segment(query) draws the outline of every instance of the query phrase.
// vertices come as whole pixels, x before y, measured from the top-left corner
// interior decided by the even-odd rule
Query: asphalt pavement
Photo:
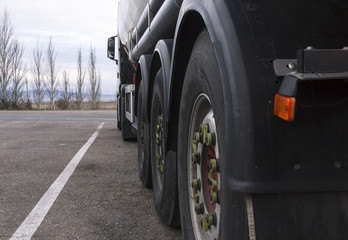
[[[116,111],[0,111],[0,239],[20,239],[18,232],[32,239],[166,239],[170,240],[182,239],[180,229],[173,229],[163,224],[157,216],[154,206],[152,190],[143,187],[138,177],[137,166],[137,142],[123,142],[115,121]],[[34,224],[38,224],[32,235],[27,233],[34,229]],[[29,216],[34,216],[32,221],[28,222]],[[60,185],[62,189],[55,188],[56,184]],[[64,174],[70,171],[69,175]]]

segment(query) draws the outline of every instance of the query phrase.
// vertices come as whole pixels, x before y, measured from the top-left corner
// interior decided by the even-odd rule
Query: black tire
[[[213,47],[208,33],[205,29],[197,39],[192,52],[185,76],[183,87],[179,117],[178,168],[179,194],[182,232],[185,239],[248,239],[248,227],[246,213],[246,198],[245,194],[228,191],[226,186],[225,162],[231,147],[226,144],[224,140],[228,135],[225,131],[226,112],[224,103],[222,83]],[[203,138],[209,134],[213,140],[209,143],[207,138]],[[205,231],[200,223],[204,223]],[[211,194],[215,200],[210,198]],[[208,172],[213,174],[209,176]]]
[[[150,157],[150,147],[149,128],[148,124],[145,123],[142,110],[143,106],[143,101],[142,97],[143,93],[143,82],[141,82],[139,86],[138,96],[137,111],[137,125],[138,129],[137,131],[138,153],[138,163],[139,177],[145,187],[151,188],[152,186],[151,166]]]
[[[161,68],[157,73],[154,82],[151,111],[151,154],[152,176],[152,180],[155,206],[158,216],[169,226],[176,227],[180,225],[180,218],[178,206],[177,179],[177,174],[176,157],[167,157],[173,154],[167,154],[166,143],[166,135],[167,131],[166,118],[164,108],[164,89]]]

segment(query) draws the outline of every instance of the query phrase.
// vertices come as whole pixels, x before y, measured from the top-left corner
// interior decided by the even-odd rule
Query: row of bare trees
[[[88,97],[92,109],[97,109],[97,104],[100,99],[101,91],[101,75],[96,66],[96,54],[95,50],[91,45],[89,53],[88,70],[89,84],[85,83],[86,73],[82,66],[82,52],[80,47],[77,52],[77,71],[76,86],[75,90],[72,90],[68,72],[64,70],[60,78],[59,70],[56,64],[57,52],[51,36],[45,49],[39,41],[32,52],[33,61],[29,70],[23,60],[24,50],[24,45],[17,40],[14,35],[14,28],[11,23],[8,11],[5,9],[1,17],[0,42],[0,108],[3,109],[15,108],[13,109],[23,108],[27,109],[31,108],[31,100],[30,91],[32,91],[32,98],[39,110],[42,108],[44,97],[48,96],[52,111],[58,108],[60,109],[82,109],[82,103]],[[90,90],[86,93],[87,85]],[[31,75],[31,80],[28,79]]]
[[[0,96],[0,106],[7,108],[11,105],[16,106],[23,95],[21,90],[25,77],[26,67],[23,62],[22,59],[24,52],[24,47],[18,40],[13,37],[14,32],[14,28],[11,24],[8,12],[4,11],[1,21],[0,32]]]

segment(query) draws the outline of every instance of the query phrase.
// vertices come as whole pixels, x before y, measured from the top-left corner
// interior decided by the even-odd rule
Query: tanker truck
[[[153,189],[154,204],[158,215],[167,226],[181,227],[183,239],[267,239],[348,239],[348,0],[261,0],[119,0],[115,36],[108,39],[108,57],[116,62],[118,82],[117,126],[121,129],[123,140],[138,139],[138,168],[140,180],[145,186]]]

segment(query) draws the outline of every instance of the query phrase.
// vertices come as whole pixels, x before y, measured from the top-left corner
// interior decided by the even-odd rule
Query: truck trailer
[[[183,239],[267,239],[348,239],[348,1],[344,0],[173,0],[119,0],[116,36],[108,39],[108,57],[116,62],[119,85],[117,96],[117,124],[124,140],[138,139],[138,165],[140,181],[148,188],[153,188],[155,208],[159,217],[169,226],[182,228]]]

